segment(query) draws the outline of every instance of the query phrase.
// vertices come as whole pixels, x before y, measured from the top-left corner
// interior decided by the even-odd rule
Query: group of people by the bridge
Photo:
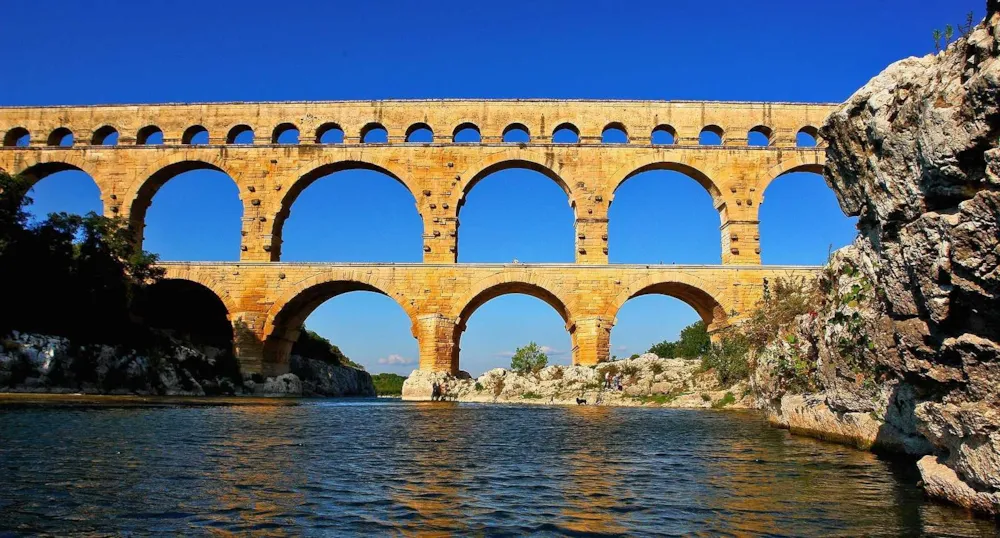
[[[605,382],[604,389],[611,389],[619,391],[623,391],[622,377],[622,373],[616,373],[612,376],[611,372],[609,371],[605,373]]]

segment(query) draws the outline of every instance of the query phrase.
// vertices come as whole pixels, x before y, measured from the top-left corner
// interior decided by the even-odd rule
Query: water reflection
[[[298,406],[164,407],[0,407],[0,469],[5,475],[0,494],[0,533],[121,535],[262,534],[279,536],[309,534],[422,536],[500,534],[574,535],[696,534],[879,535],[946,534],[956,536],[993,536],[997,529],[992,521],[973,518],[961,510],[924,501],[910,463],[902,464],[843,447],[792,436],[770,428],[751,414],[584,407],[499,406],[355,400],[305,402]]]

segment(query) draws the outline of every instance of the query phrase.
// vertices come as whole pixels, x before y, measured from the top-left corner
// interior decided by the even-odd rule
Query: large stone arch
[[[272,304],[265,316],[263,328],[261,332],[263,346],[263,361],[272,365],[282,365],[272,371],[286,371],[292,344],[298,338],[299,328],[313,311],[323,303],[337,296],[354,291],[369,291],[390,297],[404,310],[411,321],[411,329],[416,338],[415,306],[407,301],[403,292],[395,289],[391,281],[374,277],[364,271],[338,271],[314,276],[297,283]]]
[[[610,176],[614,182],[609,185],[611,191],[608,195],[608,205],[612,202],[617,191],[626,181],[642,173],[655,170],[663,170],[679,172],[693,179],[707,191],[711,197],[716,208],[720,208],[724,203],[722,191],[719,186],[709,175],[692,165],[662,158],[656,154],[630,163],[620,168]]]
[[[729,325],[729,315],[723,302],[718,298],[722,295],[721,290],[698,277],[680,274],[672,274],[668,276],[660,276],[654,275],[644,276],[632,281],[609,303],[606,315],[609,319],[615,319],[619,310],[628,300],[642,295],[659,294],[677,298],[692,307],[700,316],[710,331],[716,331]]]
[[[189,264],[164,262],[160,265],[166,269],[164,279],[188,281],[201,286],[213,292],[224,305],[231,321],[235,313],[240,311],[237,302],[230,293],[231,286],[222,280],[221,273],[217,271],[209,271],[205,272],[194,270]]]
[[[573,208],[575,217],[577,202],[576,193],[572,187],[571,178],[567,178],[557,169],[556,162],[549,159],[538,159],[517,148],[492,153],[487,157],[471,165],[461,176],[464,183],[460,189],[454,189],[451,202],[454,206],[456,215],[460,212],[468,194],[480,181],[490,175],[503,170],[518,168],[531,170],[542,174],[555,182],[567,195],[569,205]]]
[[[283,227],[290,213],[291,208],[301,193],[318,179],[334,173],[349,170],[367,170],[379,172],[395,180],[409,192],[417,209],[418,215],[422,215],[418,199],[415,195],[413,186],[407,182],[406,175],[402,169],[390,162],[360,158],[350,158],[331,162],[322,162],[312,161],[298,168],[294,174],[295,179],[293,183],[287,186],[277,205],[272,208],[273,212],[268,217],[271,223],[271,261],[280,261]]]
[[[140,173],[125,193],[122,205],[136,236],[136,240],[141,244],[143,237],[146,213],[155,195],[162,186],[178,175],[195,170],[212,170],[224,173],[237,185],[238,197],[243,205],[243,191],[239,187],[239,176],[232,171],[226,168],[224,155],[217,152],[208,152],[204,154],[210,157],[204,159],[199,156],[181,154],[177,156],[161,158],[152,163]],[[248,212],[244,206],[243,217]]]
[[[781,161],[760,174],[757,179],[756,190],[762,197],[764,192],[771,183],[779,177],[790,173],[799,172],[809,172],[818,174],[823,176],[825,168],[825,154],[821,152],[807,150],[805,151],[795,151],[792,157]]]
[[[192,342],[211,345],[234,351],[235,333],[232,321],[235,305],[225,288],[220,287],[218,282],[204,282],[200,279],[176,275],[163,278],[149,285],[137,299],[135,312],[148,326],[166,329],[178,330],[192,338]]]

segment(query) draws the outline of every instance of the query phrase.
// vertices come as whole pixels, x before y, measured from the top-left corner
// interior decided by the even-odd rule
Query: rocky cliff
[[[828,142],[826,178],[847,214],[859,217],[859,238],[836,257],[827,276],[825,301],[815,313],[800,317],[791,337],[781,340],[759,358],[755,381],[767,397],[775,421],[793,428],[831,433],[830,423],[845,427],[846,439],[924,455],[918,464],[928,493],[977,510],[1000,514],[1000,206],[1000,56],[998,3],[990,0],[985,21],[940,54],[898,61],[868,83],[830,116],[820,135]],[[793,396],[786,386],[796,375],[778,372],[777,363],[791,356],[806,356],[816,369],[804,377],[814,385]]]

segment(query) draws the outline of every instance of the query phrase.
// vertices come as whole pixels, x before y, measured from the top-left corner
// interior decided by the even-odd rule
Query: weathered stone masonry
[[[236,327],[238,355],[247,371],[280,372],[285,368],[289,343],[299,323],[320,303],[343,290],[368,289],[392,295],[410,314],[424,369],[457,369],[458,340],[467,318],[481,302],[503,293],[524,292],[544,299],[560,311],[573,337],[575,363],[590,364],[608,358],[607,341],[617,308],[629,297],[643,293],[666,293],[687,301],[714,329],[732,323],[760,298],[764,279],[787,273],[811,274],[815,269],[755,268],[760,262],[758,211],[767,185],[779,175],[796,171],[823,171],[823,149],[795,147],[797,132],[814,134],[833,106],[819,104],[530,100],[526,101],[423,101],[244,103],[0,108],[0,168],[38,180],[59,170],[80,169],[92,176],[99,187],[106,214],[126,216],[141,232],[146,211],[159,187],[178,174],[195,169],[215,169],[227,173],[239,187],[243,208],[241,264],[167,264],[170,277],[193,279],[215,291],[225,303]],[[424,265],[317,265],[280,264],[282,226],[296,197],[314,180],[335,171],[353,168],[375,169],[393,176],[412,193],[424,224]],[[495,171],[516,167],[538,170],[563,187],[576,218],[576,265],[487,266],[456,264],[460,213],[464,198],[479,180]],[[631,176],[652,169],[676,170],[691,176],[709,192],[720,215],[722,267],[616,266],[608,262],[608,210],[618,187]],[[503,134],[515,125],[531,134],[527,143],[503,143]],[[564,126],[579,135],[577,144],[553,143],[551,133]],[[612,126],[626,132],[627,144],[602,143],[602,132]],[[453,142],[453,134],[469,126],[481,135],[478,143]],[[432,143],[407,143],[409,133],[420,127],[433,131]],[[697,145],[702,130],[722,135],[720,146]],[[769,138],[767,147],[747,147],[747,135],[754,130]],[[363,143],[365,132],[385,128],[387,143]],[[655,130],[672,134],[673,144],[655,145],[650,138]],[[343,130],[342,143],[320,144],[330,130]],[[290,130],[299,131],[296,144],[278,144],[279,136]],[[250,130],[255,134],[253,144],[236,144],[236,134]],[[193,144],[195,132],[207,131],[207,144]],[[149,144],[151,133],[162,133],[163,144]],[[118,134],[117,145],[104,145],[111,133]],[[71,134],[73,145],[59,146]]]

